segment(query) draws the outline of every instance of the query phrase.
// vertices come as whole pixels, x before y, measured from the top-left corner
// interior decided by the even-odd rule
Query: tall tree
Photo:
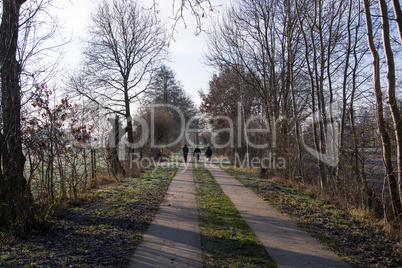
[[[158,104],[157,109],[153,111],[159,114],[154,116],[164,118],[158,122],[159,134],[154,133],[155,136],[161,136],[158,140],[167,142],[173,140],[175,140],[186,126],[181,124],[189,122],[196,114],[197,112],[196,106],[184,90],[180,82],[176,78],[176,76],[172,69],[163,64],[154,74],[148,90],[145,95],[144,105],[147,110],[151,104]],[[162,122],[167,120],[169,118],[168,122]],[[185,122],[181,122],[183,118]],[[159,130],[164,129],[164,132]]]
[[[134,134],[131,113],[132,105],[141,93],[147,90],[151,76],[165,55],[166,45],[166,32],[151,10],[144,9],[135,1],[115,0],[111,2],[103,0],[92,16],[92,23],[89,29],[90,38],[84,50],[85,60],[79,75],[72,78],[72,85],[76,92],[102,107],[125,117],[129,144],[134,144]]]
[[[237,70],[226,66],[221,69],[219,75],[214,75],[209,83],[209,89],[207,93],[200,92],[200,96],[202,101],[200,107],[200,111],[215,118],[209,122],[215,130],[218,130],[218,139],[225,142],[229,140],[227,132],[219,132],[219,129],[224,129],[229,127],[229,122],[226,120],[220,120],[221,117],[230,118],[233,128],[239,131],[233,131],[233,148],[229,151],[231,159],[236,159],[236,154],[240,153],[242,157],[249,157],[248,138],[245,128],[245,121],[252,116],[255,115],[258,108],[255,96],[252,92],[252,88],[247,86],[238,74]]]
[[[398,188],[397,180],[393,166],[391,148],[391,141],[386,128],[386,123],[384,117],[383,101],[380,76],[380,57],[377,49],[375,46],[374,39],[372,18],[370,6],[370,2],[367,0],[363,0],[365,15],[366,19],[367,37],[368,45],[372,55],[373,61],[372,65],[373,67],[373,76],[374,90],[376,98],[376,111],[378,128],[380,133],[382,147],[382,151],[386,177],[388,181],[389,185],[391,204],[395,219],[402,212],[402,208]]]
[[[33,200],[31,195],[30,188],[23,174],[24,170],[25,158],[22,151],[21,110],[21,89],[20,84],[21,66],[17,60],[17,47],[19,27],[20,9],[26,0],[3,0],[3,7],[2,18],[0,28],[0,66],[1,88],[1,125],[0,146],[1,150],[0,165],[0,225],[13,226],[23,230],[27,229],[33,222],[34,218],[34,214],[32,210],[32,204]]]
[[[388,102],[393,121],[394,128],[395,132],[396,141],[397,157],[397,169],[399,188],[400,202],[402,199],[402,119],[396,96],[396,85],[395,64],[393,50],[391,46],[390,28],[389,21],[388,8],[387,4],[385,0],[379,0],[379,7],[381,15],[382,24],[383,46],[387,64],[388,98]],[[399,14],[396,12],[397,16]],[[402,213],[402,210],[399,212]],[[402,222],[402,218],[400,221]],[[398,19],[400,20],[399,16]]]
[[[399,33],[399,37],[401,42],[402,42],[402,12],[399,0],[391,0],[393,7],[396,21]]]
[[[175,73],[170,68],[163,64],[155,73],[152,78],[149,88],[146,93],[146,104],[167,104],[172,105],[179,109],[183,114],[185,119],[188,120],[196,114],[196,109],[194,104],[190,97],[186,94],[180,82],[176,78]]]
[[[286,52],[284,40],[281,40],[282,35],[283,26],[278,28],[276,25],[285,23],[279,15],[281,13],[280,6],[275,1],[267,0],[242,0],[234,7],[226,12],[225,16],[214,26],[214,30],[208,41],[208,50],[207,59],[210,64],[218,67],[223,66],[228,66],[237,71],[238,75],[248,87],[252,87],[261,104],[261,115],[265,117],[270,129],[274,128],[277,120],[282,116],[289,101],[289,87],[286,87],[286,75],[287,69],[283,60]],[[278,151],[283,152],[283,140],[281,140]]]

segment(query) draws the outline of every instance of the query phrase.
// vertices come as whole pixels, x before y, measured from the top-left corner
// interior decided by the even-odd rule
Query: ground
[[[127,179],[116,185],[102,187],[94,191],[85,202],[63,210],[52,216],[37,229],[25,236],[13,236],[1,230],[0,257],[0,267],[126,267],[133,251],[162,202],[171,178],[175,171],[175,167],[168,167],[160,170],[152,170],[138,177]],[[231,169],[230,172],[246,186],[256,191],[259,195],[293,220],[296,224],[324,242],[345,260],[356,267],[402,267],[402,249],[400,240],[377,228],[372,228],[368,222],[358,220],[348,212],[284,185],[261,178],[257,175],[243,170]]]

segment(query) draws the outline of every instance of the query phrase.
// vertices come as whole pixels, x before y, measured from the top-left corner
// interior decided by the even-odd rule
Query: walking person
[[[194,150],[193,155],[196,156],[196,160],[198,163],[201,153],[201,151],[197,146]]]
[[[187,158],[189,150],[189,149],[186,144],[185,144],[183,148],[182,147],[183,153],[183,155],[185,163],[187,163]]]
[[[205,153],[205,155],[208,160],[209,163],[211,161],[211,157],[213,153],[212,154],[212,150],[209,145]]]

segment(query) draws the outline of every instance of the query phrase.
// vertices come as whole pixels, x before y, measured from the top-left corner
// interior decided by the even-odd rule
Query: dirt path
[[[222,189],[239,211],[242,216],[264,246],[279,267],[351,267],[346,264],[335,254],[318,241],[302,230],[271,206],[264,201],[252,191],[244,186],[238,181],[215,165],[209,164],[205,165],[215,178]]]
[[[144,236],[143,240],[137,248],[130,261],[129,267],[202,267],[201,246],[199,232],[196,200],[194,186],[192,163],[181,164],[169,187],[165,202],[162,204],[159,212]]]

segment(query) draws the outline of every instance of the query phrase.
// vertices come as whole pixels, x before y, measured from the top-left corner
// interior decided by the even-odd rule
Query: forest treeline
[[[42,217],[46,218],[57,204],[78,200],[83,192],[96,186],[104,179],[120,180],[139,171],[144,165],[180,149],[183,144],[212,146],[215,153],[230,159],[234,164],[247,168],[257,168],[263,176],[279,178],[348,208],[359,208],[384,221],[387,226],[398,228],[402,221],[402,132],[399,72],[399,61],[402,38],[402,13],[398,0],[372,2],[367,0],[328,0],[306,1],[241,0],[214,14],[214,20],[207,36],[208,47],[204,56],[206,63],[217,69],[206,91],[200,91],[201,103],[199,111],[167,64],[170,32],[158,19],[158,5],[145,9],[139,2],[121,0],[99,1],[91,15],[87,38],[84,42],[82,62],[62,84],[60,80],[53,86],[50,78],[59,61],[49,65],[44,44],[58,33],[54,20],[48,15],[53,0],[4,0],[1,4],[0,48],[1,102],[0,225],[20,231],[28,230]],[[179,21],[187,9],[191,10],[198,23],[216,9],[213,0],[198,1],[186,0],[179,6],[174,19]]]
[[[252,165],[255,160],[266,156],[268,163],[259,162],[262,172],[269,177],[280,177],[286,181],[312,189],[316,194],[349,208],[359,208],[383,219],[393,227],[401,224],[401,181],[402,163],[400,82],[398,74],[400,70],[399,54],[401,46],[400,9],[398,1],[321,1],[294,1],[244,0],[229,8],[214,25],[208,40],[207,62],[221,71],[213,77],[208,92],[201,92],[202,102],[201,111],[219,117],[211,123],[216,129],[229,128],[231,123],[240,125],[241,131],[235,132],[234,139],[243,145],[223,150],[239,165]],[[220,132],[222,141],[229,139],[226,133]],[[273,167],[274,160],[286,163]],[[264,150],[254,144],[266,145]],[[232,119],[230,124],[222,115]],[[248,157],[238,157],[239,153]]]

